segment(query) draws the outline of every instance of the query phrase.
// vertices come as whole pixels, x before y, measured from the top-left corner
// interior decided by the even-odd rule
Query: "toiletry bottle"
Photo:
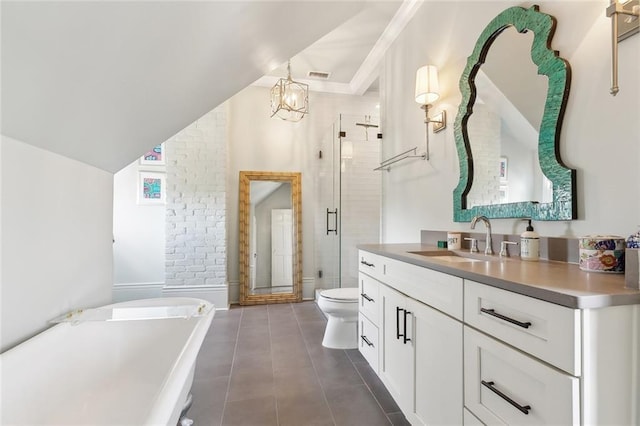
[[[528,225],[525,232],[521,233],[521,241],[520,245],[521,251],[520,255],[522,260],[533,261],[537,261],[539,258],[539,235],[534,229],[531,224],[531,220],[528,220]]]

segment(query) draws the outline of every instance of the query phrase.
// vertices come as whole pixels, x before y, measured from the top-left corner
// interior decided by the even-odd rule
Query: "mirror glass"
[[[286,302],[301,300],[301,289],[300,180],[300,173],[260,172],[244,172],[240,173],[240,286],[240,304],[248,304]]]
[[[575,170],[566,167],[560,158],[559,139],[561,126],[570,86],[570,66],[550,46],[556,23],[552,16],[539,12],[537,5],[530,8],[514,7],[505,10],[490,22],[480,35],[460,79],[462,99],[454,125],[454,132],[460,167],[460,181],[453,194],[454,220],[460,222],[471,221],[474,216],[484,215],[490,218],[510,218],[525,217],[537,220],[569,220],[577,218],[575,190]]]
[[[543,173],[538,161],[538,138],[548,87],[548,78],[537,74],[537,68],[533,62],[530,53],[534,38],[532,32],[518,33],[513,27],[509,27],[496,38],[475,78],[477,96],[467,126],[470,146],[474,163],[474,173],[472,186],[467,196],[468,207],[529,201],[548,203],[552,201],[552,183]]]

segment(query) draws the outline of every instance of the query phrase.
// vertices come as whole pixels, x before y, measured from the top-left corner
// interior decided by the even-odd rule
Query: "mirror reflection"
[[[506,9],[489,22],[478,38],[460,78],[461,101],[454,125],[454,133],[460,168],[460,179],[453,193],[453,212],[455,222],[469,222],[476,216],[483,215],[490,218],[506,218],[527,217],[536,220],[571,220],[577,218],[576,171],[566,166],[560,157],[560,133],[570,88],[571,75],[569,63],[550,47],[557,21],[550,15],[539,12],[539,6],[526,8],[516,6]],[[518,66],[530,63],[528,72]],[[496,90],[483,90],[494,85]]]
[[[292,249],[293,229],[293,220],[291,196],[291,184],[287,182],[269,181],[252,181],[250,187],[250,294],[293,293],[293,253]]]
[[[301,301],[301,207],[300,173],[272,172],[259,172],[241,171],[240,176],[240,204],[239,209],[240,223],[240,304],[248,304]]]
[[[475,77],[476,99],[467,126],[474,167],[472,187],[467,195],[467,207],[520,202],[550,203],[553,197],[552,183],[543,173],[538,161],[538,145],[539,133],[548,87],[548,76],[538,75],[537,68],[531,58],[531,49],[534,37],[533,32],[520,33],[510,26],[496,38],[488,51],[486,58]]]

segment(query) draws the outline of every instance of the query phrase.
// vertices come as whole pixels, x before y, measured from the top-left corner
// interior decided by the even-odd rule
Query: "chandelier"
[[[271,90],[271,117],[276,116],[281,119],[296,122],[301,120],[308,112],[309,105],[308,98],[308,85],[294,81],[291,79],[290,61],[288,61],[287,69],[288,75],[286,79],[281,77]]]

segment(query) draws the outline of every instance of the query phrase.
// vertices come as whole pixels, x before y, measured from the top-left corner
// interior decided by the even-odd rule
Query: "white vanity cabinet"
[[[379,292],[380,285],[378,281],[361,272],[359,274],[359,292],[360,296],[359,303],[358,334],[358,346],[361,353],[368,362],[374,371],[378,374],[380,346],[379,329],[379,322],[381,303]]]
[[[410,423],[414,425],[640,425],[640,304],[586,308],[571,308],[380,255],[361,251],[361,292],[364,296],[360,308],[362,334],[377,347],[361,347],[362,353],[374,368]],[[561,270],[564,279],[583,279],[591,277],[579,272],[574,275]],[[543,270],[558,269],[555,264]]]
[[[463,412],[462,367],[462,322],[449,315],[462,316],[462,283],[461,279],[413,265],[378,256],[376,264],[380,279],[378,283],[378,318],[380,350],[378,354],[378,373],[381,379],[410,422],[415,425],[461,425]],[[361,272],[361,287],[366,288],[372,278]],[[367,319],[366,310],[361,306],[361,318]],[[430,301],[445,311],[443,312],[429,305]],[[369,359],[363,350],[361,344],[361,350],[365,358]]]
[[[581,370],[581,310],[565,307],[468,280],[464,281],[464,319],[465,323],[567,372],[578,377]]]
[[[577,378],[553,368],[465,325],[464,330],[464,370],[465,406],[486,424],[515,425],[580,425],[579,381]]]
[[[465,407],[485,424],[518,425],[640,425],[640,368],[638,357],[640,346],[640,305],[630,305],[585,309],[572,309],[465,279],[464,325],[464,367]]]
[[[414,381],[414,341],[411,312],[407,306],[409,299],[402,294],[383,284],[380,290],[381,301],[383,306],[382,315],[382,326],[381,333],[382,337],[381,360],[379,375],[387,389],[406,416],[410,412],[414,410],[412,406]]]

